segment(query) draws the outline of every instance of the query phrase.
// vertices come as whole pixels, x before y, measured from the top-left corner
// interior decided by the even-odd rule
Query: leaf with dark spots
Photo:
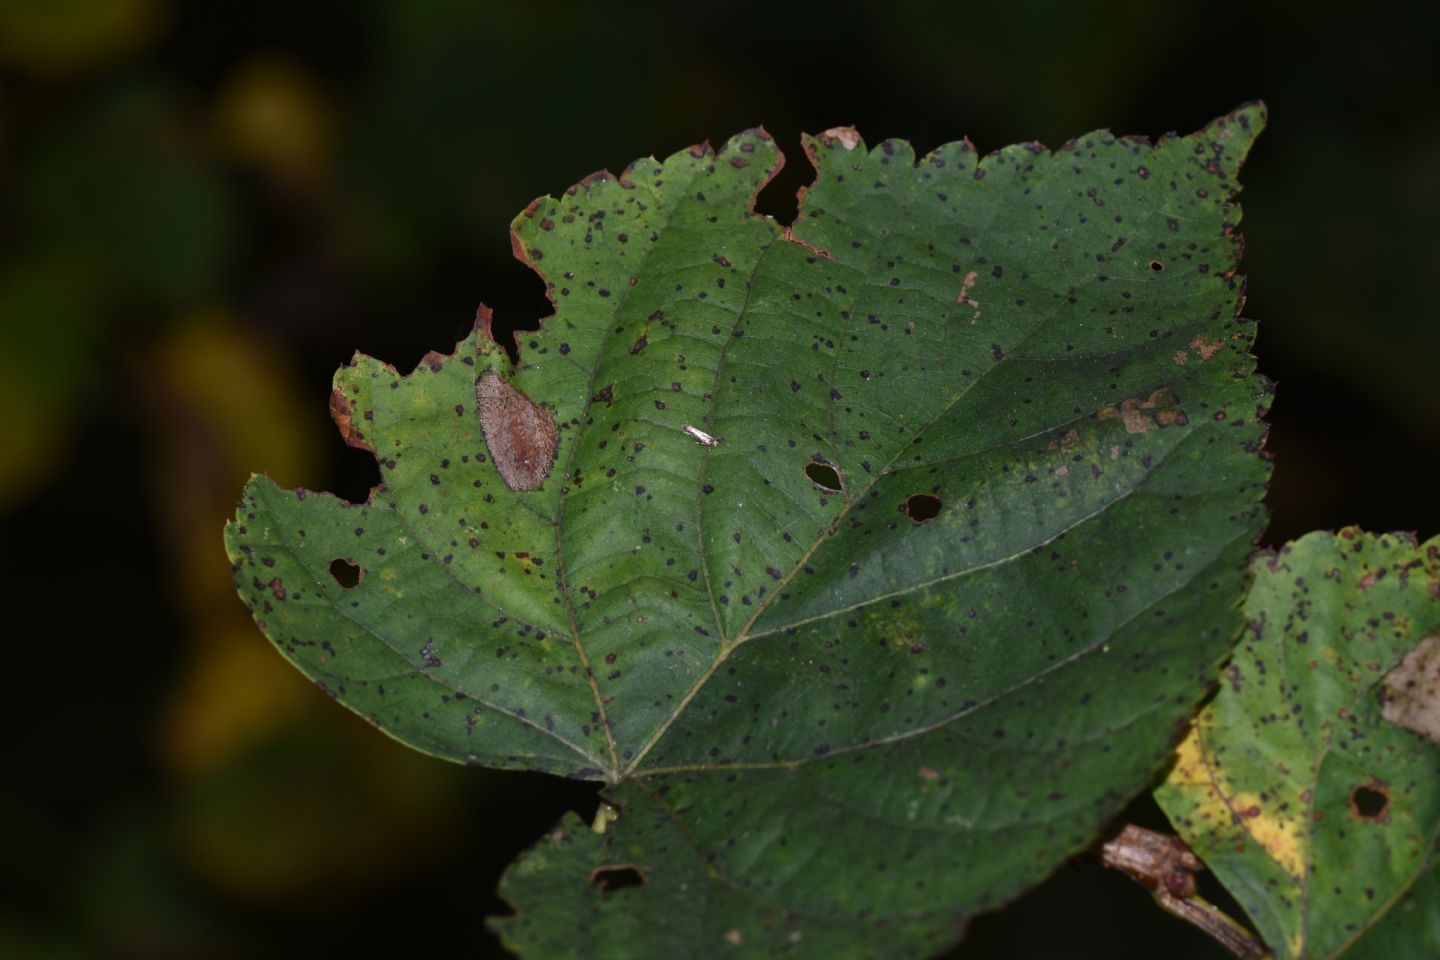
[[[1440,857],[1432,856],[1432,860],[1419,874],[1418,879],[1398,901],[1387,905],[1384,915],[1349,944],[1343,954],[1345,960],[1395,960],[1402,957],[1423,960],[1440,956]],[[1368,901],[1377,895],[1368,887],[1363,893]]]
[[[1249,105],[1194,134],[1153,143],[1098,132],[1054,153],[1026,144],[983,156],[962,140],[920,159],[898,139],[871,150],[850,127],[803,141],[817,174],[790,229],[754,212],[753,200],[781,163],[763,131],[592,178],[534,204],[512,225],[514,251],[555,285],[555,311],[511,358],[490,338],[488,315],[449,357],[434,354],[407,376],[363,355],[336,375],[346,414],[383,459],[383,481],[364,504],[289,495],[264,477],[252,480],[227,536],[241,594],[284,656],[392,737],[452,761],[598,780],[619,816],[596,832],[568,818],[507,874],[502,890],[518,911],[495,924],[509,946],[529,956],[922,956],[946,949],[970,917],[1008,901],[1094,840],[1101,826],[1154,777],[1237,632],[1247,553],[1263,522],[1265,383],[1248,352],[1255,326],[1239,317],[1237,172],[1264,115]],[[1182,248],[1216,270],[1148,270],[1149,261]],[[1174,362],[1196,340],[1225,347],[1208,361]],[[364,573],[346,586],[329,567],[339,557]],[[1115,179],[1142,163],[1155,175]]]
[[[1254,561],[1255,583],[1243,607],[1247,626],[1229,669],[1231,680],[1197,717],[1157,798],[1183,838],[1240,902],[1277,958],[1352,956],[1355,941],[1399,950],[1391,956],[1432,956],[1440,935],[1440,898],[1412,896],[1412,891],[1435,888],[1434,862],[1440,854],[1440,743],[1408,724],[1426,688],[1440,628],[1440,609],[1432,592],[1440,578],[1440,539],[1420,545],[1404,534],[1372,535],[1350,528],[1337,534],[1314,533]],[[1429,928],[1428,940],[1394,940],[1382,932],[1408,924]]]

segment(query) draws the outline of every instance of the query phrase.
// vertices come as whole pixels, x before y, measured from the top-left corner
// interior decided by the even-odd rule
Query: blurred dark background
[[[166,958],[329,955],[446,948],[468,956],[500,955],[483,926],[500,869],[566,809],[593,810],[594,789],[537,777],[468,771],[408,753],[328,701],[271,652],[233,593],[219,535],[249,471],[361,500],[378,475],[369,456],[343,446],[326,416],[331,372],[357,348],[409,370],[427,349],[449,350],[484,299],[504,324],[531,326],[548,311],[540,281],[511,257],[506,225],[536,195],[559,192],[589,172],[765,124],[792,159],[760,207],[786,222],[808,173],[797,134],[852,122],[871,140],[907,137],[922,151],[967,134],[983,151],[1034,138],[1053,146],[1096,127],[1149,135],[1192,130],[1247,99],[1265,98],[1272,118],[1243,177],[1249,316],[1261,318],[1260,367],[1279,382],[1269,449],[1276,455],[1269,543],[1344,523],[1436,535],[1440,413],[1435,285],[1440,279],[1440,59],[1435,5],[1362,6],[1335,20],[1300,2],[1172,4],[1150,2],[719,4],[96,0],[0,0],[0,545],[3,549],[0,681],[0,957]],[[1142,890],[1083,858],[1007,912],[980,920],[960,957],[1223,957],[1222,952],[1151,906]],[[1138,802],[1129,816],[1155,822],[1155,810]]]

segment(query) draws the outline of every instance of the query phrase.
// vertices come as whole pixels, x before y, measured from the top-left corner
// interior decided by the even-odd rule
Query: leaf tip
[[[1202,135],[1212,139],[1219,152],[1223,154],[1222,164],[1226,175],[1232,178],[1238,174],[1256,139],[1265,127],[1268,119],[1268,109],[1262,100],[1253,100],[1243,103],[1230,112],[1215,119],[1202,131]]]

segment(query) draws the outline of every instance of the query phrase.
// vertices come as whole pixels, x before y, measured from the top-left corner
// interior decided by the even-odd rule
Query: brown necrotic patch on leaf
[[[963,278],[961,291],[957,294],[956,303],[970,307],[974,312],[971,320],[972,324],[977,323],[981,316],[979,301],[973,297],[971,293],[977,278],[977,271],[971,270]]]
[[[1381,692],[1383,717],[1388,722],[1440,743],[1440,636],[1431,635],[1425,638],[1401,660],[1399,664],[1386,675]]]
[[[823,259],[834,260],[833,254],[828,250],[817,246],[795,235],[793,226],[786,226],[783,231],[783,236],[786,241],[796,244],[808,250],[813,254]]]
[[[330,398],[330,413],[344,440],[348,445],[374,453],[374,447],[364,439],[363,434],[354,426],[354,411],[349,399],[341,389],[333,389]]]
[[[1079,433],[1075,430],[1070,430],[1061,436],[1053,438],[1046,445],[1046,450],[1069,449],[1079,442]]]
[[[495,466],[508,487],[517,491],[535,490],[544,481],[553,463],[558,443],[558,432],[551,413],[491,371],[487,371],[476,381],[476,402],[483,432]]]

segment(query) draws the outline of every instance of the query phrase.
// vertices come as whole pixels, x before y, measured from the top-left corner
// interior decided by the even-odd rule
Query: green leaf
[[[593,834],[571,819],[519,863],[502,885],[520,913],[499,926],[508,943],[533,955],[921,955],[956,939],[968,916],[1012,897],[1080,848],[1157,770],[1237,632],[1247,553],[1262,524],[1264,410],[1269,390],[1248,353],[1254,326],[1241,319],[1235,173],[1264,116],[1249,105],[1191,136],[1152,143],[1096,132],[1052,152],[1028,143],[981,158],[967,141],[942,146],[920,160],[899,140],[868,150],[848,127],[804,142],[818,173],[790,230],[751,209],[781,160],[763,130],[587,179],[559,197],[538,199],[513,225],[516,252],[545,276],[557,311],[523,341],[515,368],[488,336],[488,314],[450,356],[428,355],[408,377],[363,355],[338,374],[331,407],[348,441],[377,451],[383,482],[361,506],[253,480],[226,537],[240,592],[280,651],[337,698],[407,744],[455,760],[602,780],[619,819]],[[609,883],[629,863],[637,885]]]
[[[1433,861],[1408,892],[1366,931],[1345,954],[1346,960],[1428,960],[1440,955],[1440,867]]]
[[[1435,943],[1440,924],[1435,897],[1411,897],[1403,910],[1396,906],[1425,871],[1421,886],[1432,888],[1440,813],[1440,742],[1387,720],[1417,673],[1415,653],[1433,648],[1440,626],[1440,539],[1420,545],[1404,534],[1370,535],[1348,528],[1337,535],[1316,532],[1254,562],[1256,580],[1244,607],[1249,626],[1214,702],[1197,718],[1157,799],[1183,837],[1241,903],[1278,957],[1338,957],[1363,935],[1365,944],[1388,943],[1391,956],[1435,956],[1416,942],[1413,953],[1391,937],[1406,929]]]

